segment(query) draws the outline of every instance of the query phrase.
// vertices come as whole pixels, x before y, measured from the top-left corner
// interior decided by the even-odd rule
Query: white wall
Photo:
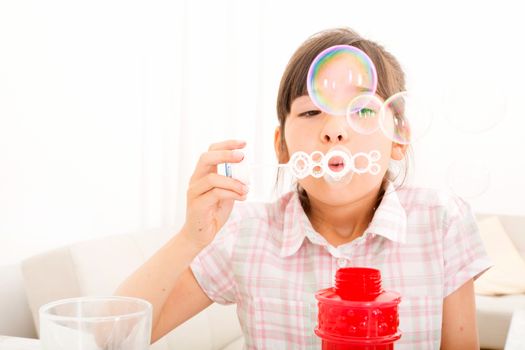
[[[479,196],[470,199],[476,211],[525,215],[522,203],[525,191],[521,183],[525,170],[525,125],[522,108],[525,53],[519,35],[525,31],[518,8],[510,0],[491,5],[453,1],[428,3],[394,2],[305,1],[297,2],[269,1],[93,1],[87,2],[10,0],[0,2],[0,263],[14,261],[40,250],[80,239],[180,223],[184,217],[185,187],[197,158],[209,143],[226,138],[242,137],[248,140],[257,159],[265,163],[274,162],[272,139],[276,124],[275,103],[278,82],[290,55],[307,36],[328,27],[347,26],[380,43],[397,56],[406,70],[410,89],[427,94],[437,115],[428,136],[415,145],[415,184],[447,187],[447,169],[456,158],[468,169],[483,161],[490,174],[490,186]],[[498,97],[502,97],[506,116],[488,131],[473,133],[461,132],[443,116],[452,112],[453,120],[470,121],[474,129],[503,115]],[[252,199],[270,198],[274,173],[266,171],[258,175],[252,189]],[[465,181],[466,186],[484,181],[476,178]],[[449,100],[446,96],[461,96],[460,100]]]

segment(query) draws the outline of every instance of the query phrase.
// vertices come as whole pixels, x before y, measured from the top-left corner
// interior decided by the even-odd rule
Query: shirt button
[[[344,258],[339,258],[338,257],[337,262],[338,267],[343,268],[347,266],[349,262],[348,259]]]

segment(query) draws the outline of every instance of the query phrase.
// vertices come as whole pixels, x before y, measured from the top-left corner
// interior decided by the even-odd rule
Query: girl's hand
[[[237,149],[246,147],[244,141],[230,140],[210,145],[209,150],[201,155],[190,181],[187,193],[187,204],[186,221],[181,233],[186,235],[187,239],[201,249],[210,243],[229,217],[235,200],[245,200],[248,190],[247,186],[238,180],[217,174],[217,165],[223,163],[239,163],[244,158],[244,154]]]

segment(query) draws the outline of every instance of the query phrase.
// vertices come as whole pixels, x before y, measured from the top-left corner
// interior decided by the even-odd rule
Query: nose
[[[334,143],[345,142],[348,138],[346,117],[342,116],[338,116],[328,115],[324,118],[326,120],[320,135],[323,143]]]

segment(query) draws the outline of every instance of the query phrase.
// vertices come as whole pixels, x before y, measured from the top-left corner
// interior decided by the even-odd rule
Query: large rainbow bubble
[[[350,102],[355,99],[358,95],[367,94],[373,95],[376,91],[377,85],[377,73],[374,65],[370,58],[361,50],[355,47],[347,45],[337,45],[324,50],[316,57],[310,66],[307,78],[307,87],[309,95],[316,106],[326,113],[345,116]],[[355,108],[360,109],[357,104]]]

